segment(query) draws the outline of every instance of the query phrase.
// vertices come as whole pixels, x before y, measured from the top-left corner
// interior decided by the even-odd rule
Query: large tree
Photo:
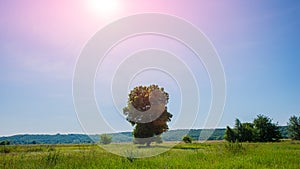
[[[290,138],[296,140],[300,140],[300,115],[298,118],[295,116],[291,116],[293,117],[290,117],[288,124],[288,130]]]
[[[151,85],[149,86],[139,86],[130,91],[127,106],[123,108],[123,113],[127,116],[126,119],[135,127],[133,131],[134,142],[140,144],[147,144],[149,147],[152,141],[160,142],[161,140],[160,135],[169,129],[167,123],[172,119],[172,114],[167,111],[167,105],[169,97],[168,93],[164,92],[164,88],[161,88],[157,85]]]

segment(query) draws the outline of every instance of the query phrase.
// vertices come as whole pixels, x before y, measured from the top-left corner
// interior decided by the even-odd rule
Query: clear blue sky
[[[223,64],[227,83],[227,98],[222,119],[218,127],[233,125],[234,119],[238,118],[242,121],[251,121],[259,114],[265,114],[281,125],[285,125],[291,115],[300,115],[300,1],[213,1],[213,2],[193,0],[186,1],[182,0],[147,1],[133,0],[116,2],[117,7],[107,7],[105,11],[101,7],[93,8],[98,5],[79,0],[51,1],[26,0],[14,1],[0,1],[0,116],[0,135],[10,135],[22,133],[82,133],[73,105],[72,92],[72,79],[77,57],[85,44],[94,33],[107,24],[121,17],[144,12],[159,12],[178,16],[192,23],[205,33],[214,45]],[[174,96],[170,101],[169,107],[180,101]],[[129,131],[132,127],[129,125],[116,130],[118,131]],[[194,127],[200,127],[203,119],[198,118]],[[177,96],[176,89],[169,89],[170,95]],[[103,105],[104,111],[111,111],[110,105]],[[209,103],[204,91],[203,103]],[[204,90],[207,82],[200,78],[198,82],[203,82]],[[97,90],[97,97],[101,99],[101,90]],[[198,65],[191,65],[193,71]],[[114,124],[123,123],[114,120]],[[185,61],[192,64],[192,60]]]

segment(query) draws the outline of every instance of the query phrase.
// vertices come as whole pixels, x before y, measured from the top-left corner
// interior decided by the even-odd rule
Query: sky
[[[239,118],[243,122],[250,122],[260,113],[268,116],[280,125],[286,125],[290,116],[295,115],[300,116],[300,19],[300,1],[258,1],[236,1],[162,0],[131,0],[121,1],[116,0],[112,3],[95,2],[95,0],[54,0],[50,1],[28,0],[5,0],[0,2],[0,135],[4,136],[17,134],[66,133],[81,133],[85,132],[76,113],[73,102],[72,87],[73,76],[77,60],[88,41],[102,28],[120,18],[136,14],[149,13],[161,13],[176,16],[191,23],[204,33],[214,46],[222,63],[226,79],[226,100],[221,119],[217,127],[233,126],[235,118]],[[155,83],[165,87],[170,96],[168,108],[175,118],[170,124],[170,129],[181,128],[202,128],[209,109],[209,104],[211,100],[211,91],[209,77],[202,63],[193,59],[193,54],[179,43],[169,38],[151,35],[145,35],[129,39],[119,44],[109,53],[97,72],[95,80],[95,93],[98,106],[107,122],[111,124],[116,132],[133,130],[118,109],[126,106],[126,97],[123,105],[114,105],[106,99],[110,94],[105,90],[108,86],[108,79],[114,78],[114,73],[124,57],[131,52],[149,48],[158,48],[176,53],[194,75],[198,84],[200,96],[200,110],[198,116],[193,124],[176,124],[181,103],[180,92],[180,86],[172,76],[157,70],[144,70],[131,79],[129,89],[137,85]]]

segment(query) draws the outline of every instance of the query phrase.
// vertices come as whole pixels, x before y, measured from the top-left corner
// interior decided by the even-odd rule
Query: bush
[[[232,129],[228,126],[227,125],[224,137],[224,139],[228,141],[229,142],[234,142],[237,140],[236,136],[237,138],[236,134],[237,135],[233,129]]]
[[[192,143],[192,138],[188,135],[187,135],[183,137],[182,141],[184,141],[186,143]]]
[[[0,145],[10,145],[10,141],[6,140],[2,141],[1,140]]]
[[[102,134],[101,136],[100,134],[100,143],[103,144],[110,144],[112,141],[112,136],[106,134]]]

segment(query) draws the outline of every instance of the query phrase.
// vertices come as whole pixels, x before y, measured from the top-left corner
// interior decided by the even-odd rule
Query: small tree
[[[233,130],[228,126],[227,125],[224,137],[225,140],[229,142],[236,142],[237,138],[236,137],[236,133],[233,131],[235,130]]]
[[[300,115],[298,118],[295,116],[291,116],[293,117],[290,117],[288,124],[288,130],[290,138],[294,140],[300,140]]]
[[[10,145],[10,141],[6,140],[2,141],[1,140],[0,145]]]
[[[242,123],[241,126],[241,136],[240,141],[243,142],[248,142],[246,141],[250,142],[254,140],[255,140],[255,134],[254,130],[253,125],[252,123],[249,123],[245,122],[247,123]]]
[[[107,134],[103,134],[101,135],[100,136],[100,143],[103,144],[110,144],[112,141],[112,136],[111,136]]]
[[[273,141],[277,141],[281,138],[281,134],[279,130],[279,128],[277,124],[272,123],[272,121],[269,117],[262,115],[258,115],[257,118],[255,118],[253,122],[256,135],[256,140],[254,141],[264,142]]]
[[[182,140],[183,141],[186,143],[192,143],[192,139],[189,135],[185,135]]]
[[[235,128],[234,129],[236,137],[236,140],[240,142],[241,140],[242,142],[242,134],[243,130],[242,132],[243,128],[242,130],[242,124],[239,119],[236,119],[235,122]]]

